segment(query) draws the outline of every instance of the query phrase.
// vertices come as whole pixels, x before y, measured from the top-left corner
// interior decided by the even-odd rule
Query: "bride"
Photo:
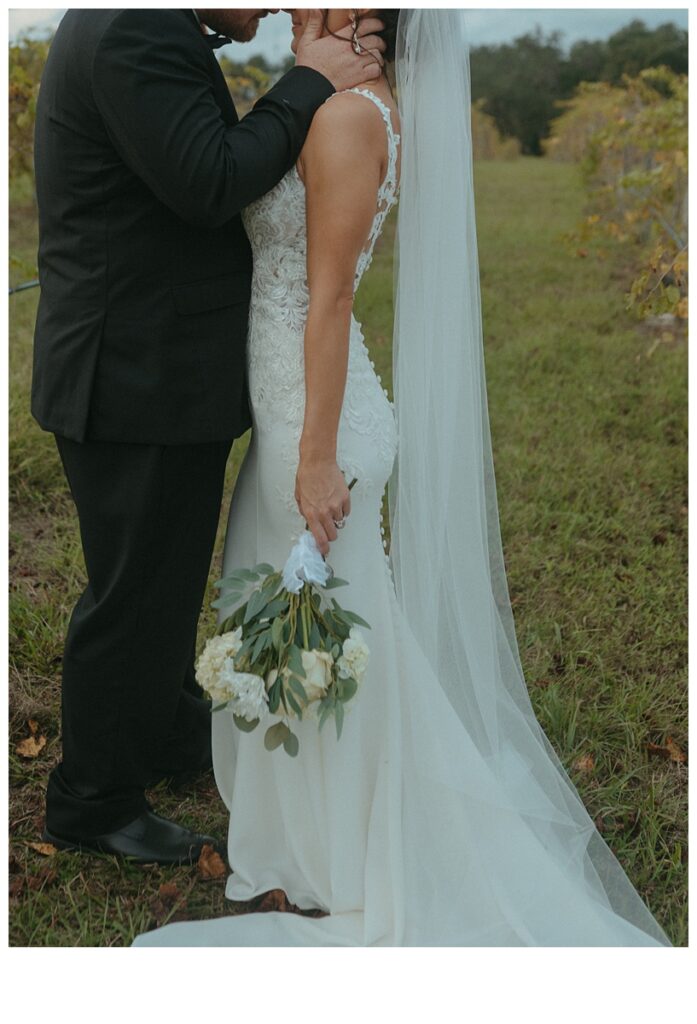
[[[371,623],[369,669],[340,738],[310,720],[294,723],[301,745],[297,759],[263,748],[263,730],[242,734],[226,712],[213,715],[215,775],[230,814],[228,898],[241,901],[280,888],[298,908],[319,908],[324,917],[270,911],[168,925],[138,938],[135,945],[251,945],[664,946],[670,944],[600,836],[533,714],[519,660],[501,547],[486,398],[472,180],[469,73],[461,11],[412,9],[381,12],[395,64],[399,111],[385,79],[331,97],[316,115],[299,162],[272,191],[246,209],[244,220],[255,256],[248,359],[254,434],[232,499],[224,557],[225,571],[262,562],[282,565],[306,521],[337,574],[350,581],[341,600]],[[375,373],[351,304],[399,189],[394,355],[395,402],[392,406]],[[333,33],[372,11],[330,9],[324,31]],[[391,529],[389,556],[384,549],[380,508],[388,479]],[[307,11],[292,12],[294,44],[302,33]]]

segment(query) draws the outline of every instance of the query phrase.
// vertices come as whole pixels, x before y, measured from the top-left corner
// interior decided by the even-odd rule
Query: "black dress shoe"
[[[156,863],[166,865],[180,865],[196,863],[204,845],[208,844],[220,851],[219,845],[214,838],[193,832],[148,810],[127,825],[113,832],[88,839],[63,837],[51,834],[46,828],[42,839],[60,850],[68,850],[105,853],[126,858],[136,863]]]

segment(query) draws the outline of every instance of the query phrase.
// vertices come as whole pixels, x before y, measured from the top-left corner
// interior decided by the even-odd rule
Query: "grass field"
[[[574,168],[533,159],[477,165],[477,204],[489,402],[503,540],[521,655],[536,712],[605,837],[675,944],[686,945],[686,724],[687,398],[685,338],[669,336],[649,355],[655,338],[624,313],[622,295],[629,276],[621,252],[612,259],[580,258],[559,240],[581,213],[583,196]],[[63,630],[84,578],[76,522],[50,435],[43,435],[27,412],[36,292],[11,298],[11,783],[10,942],[17,946],[127,945],[136,933],[166,920],[210,916],[231,912],[223,896],[224,880],[204,880],[195,870],[126,866],[106,857],[44,856],[30,845],[40,840],[46,774],[59,755],[59,674]],[[357,311],[383,381],[390,381],[391,245],[388,231],[362,289]],[[186,823],[224,835],[227,819],[211,778],[184,793],[152,792],[157,809]],[[32,264],[36,238],[31,207],[18,201],[11,214],[11,253]],[[27,758],[15,750],[34,728],[38,754]],[[244,448],[239,444],[230,465],[230,489]],[[200,637],[213,630],[213,615],[203,612]],[[221,535],[211,579],[217,577]]]

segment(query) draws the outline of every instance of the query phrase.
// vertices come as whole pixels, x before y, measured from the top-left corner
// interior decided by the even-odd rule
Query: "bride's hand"
[[[335,460],[304,459],[301,457],[296,476],[295,496],[299,510],[314,536],[321,554],[326,557],[330,549],[330,542],[336,540],[338,535],[335,521],[340,521],[349,515],[351,506],[350,492],[345,479]]]

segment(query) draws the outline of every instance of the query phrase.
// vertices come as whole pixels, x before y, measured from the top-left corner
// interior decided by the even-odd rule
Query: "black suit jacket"
[[[251,251],[239,214],[242,208],[271,189],[296,161],[315,111],[334,90],[329,81],[309,68],[293,68],[240,123],[216,58],[203,37],[193,10],[81,9],[66,13],[53,41],[41,84],[36,114],[35,159],[40,231],[39,266],[41,293],[35,332],[32,412],[42,427],[72,439],[174,444],[231,439],[250,426],[246,384],[245,353],[252,264]]]

